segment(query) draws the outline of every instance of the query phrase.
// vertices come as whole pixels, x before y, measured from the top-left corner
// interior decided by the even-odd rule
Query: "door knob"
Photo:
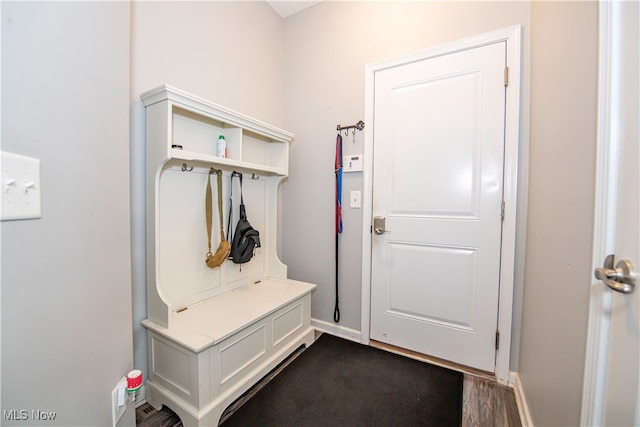
[[[374,216],[373,231],[377,234],[381,234],[388,233],[389,231],[385,229],[385,225],[386,221],[385,222],[385,217],[380,216],[376,216],[375,218]]]
[[[594,272],[596,278],[602,281],[610,288],[615,291],[627,294],[633,292],[636,284],[637,274],[632,263],[627,260],[622,260],[618,261],[614,270],[613,265],[613,255],[608,255],[605,261],[605,264],[603,268],[596,268]]]

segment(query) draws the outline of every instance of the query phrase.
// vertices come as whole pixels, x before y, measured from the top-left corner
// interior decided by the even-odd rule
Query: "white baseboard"
[[[357,342],[361,342],[361,332],[359,331],[344,327],[338,324],[333,323],[324,321],[318,319],[312,318],[311,321],[311,326],[319,332],[323,332],[353,341]]]
[[[517,372],[511,371],[509,371],[508,381],[507,385],[513,388],[515,388],[515,384],[516,384],[518,376]]]
[[[510,372],[510,386],[513,387],[516,401],[521,421],[523,427],[534,427],[534,425],[530,414],[528,405],[522,384],[520,380],[517,372]],[[511,381],[513,378],[513,382]]]

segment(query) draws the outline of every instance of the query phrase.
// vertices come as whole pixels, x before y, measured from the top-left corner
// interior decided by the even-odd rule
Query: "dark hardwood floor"
[[[521,427],[522,425],[519,414],[513,389],[509,387],[501,385],[494,381],[466,374],[465,373],[463,391],[463,414],[462,427],[480,426],[511,427]]]
[[[438,365],[447,367],[464,373],[462,427],[522,427],[513,389],[497,383],[489,373],[468,368],[377,342],[370,342],[373,346]],[[176,414],[165,406],[161,411],[157,411],[146,403],[136,409],[136,421],[137,427],[180,427],[182,424]],[[222,417],[223,420],[232,414],[234,409],[240,406],[283,369],[297,356],[296,352],[290,359],[268,375],[229,408]]]

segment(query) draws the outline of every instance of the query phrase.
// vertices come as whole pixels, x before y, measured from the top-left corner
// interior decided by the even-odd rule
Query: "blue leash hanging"
[[[342,195],[342,175],[343,171],[342,156],[342,138],[339,130],[336,139],[335,170],[336,181],[335,220],[335,295],[334,322],[337,323],[340,321],[339,298],[339,235],[342,231],[342,207],[341,203]]]
[[[355,144],[355,129],[362,131],[364,128],[364,122],[360,121],[354,125],[342,127],[338,124],[337,129],[335,159],[336,194],[335,205],[335,297],[334,322],[338,324],[340,320],[339,297],[339,234],[343,232],[342,213],[342,178],[343,170],[342,141],[341,131],[344,130],[353,128],[354,142]]]

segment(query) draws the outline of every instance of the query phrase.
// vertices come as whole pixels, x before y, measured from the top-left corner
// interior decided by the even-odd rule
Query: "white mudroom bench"
[[[310,323],[311,295],[316,285],[289,279],[286,266],[277,257],[277,202],[279,185],[288,174],[289,144],[293,138],[292,134],[167,85],[142,93],[146,116],[147,318],[142,321],[148,336],[148,376],[146,383],[146,400],[158,410],[165,404],[178,415],[185,426],[216,426],[227,407],[302,345],[310,346],[315,336]],[[259,231],[261,244],[250,261],[238,265],[227,259],[220,267],[211,268],[204,262],[208,247],[205,225],[205,193],[208,179],[217,193],[216,176],[209,173],[212,168],[220,173],[224,182],[221,197],[223,214],[213,207],[214,231],[220,222],[233,228],[238,218],[239,184],[233,177],[243,173],[242,194],[251,225]],[[221,135],[226,141],[226,152],[219,157],[216,144]],[[220,241],[213,241],[213,251]],[[218,194],[212,197],[215,205]]]

